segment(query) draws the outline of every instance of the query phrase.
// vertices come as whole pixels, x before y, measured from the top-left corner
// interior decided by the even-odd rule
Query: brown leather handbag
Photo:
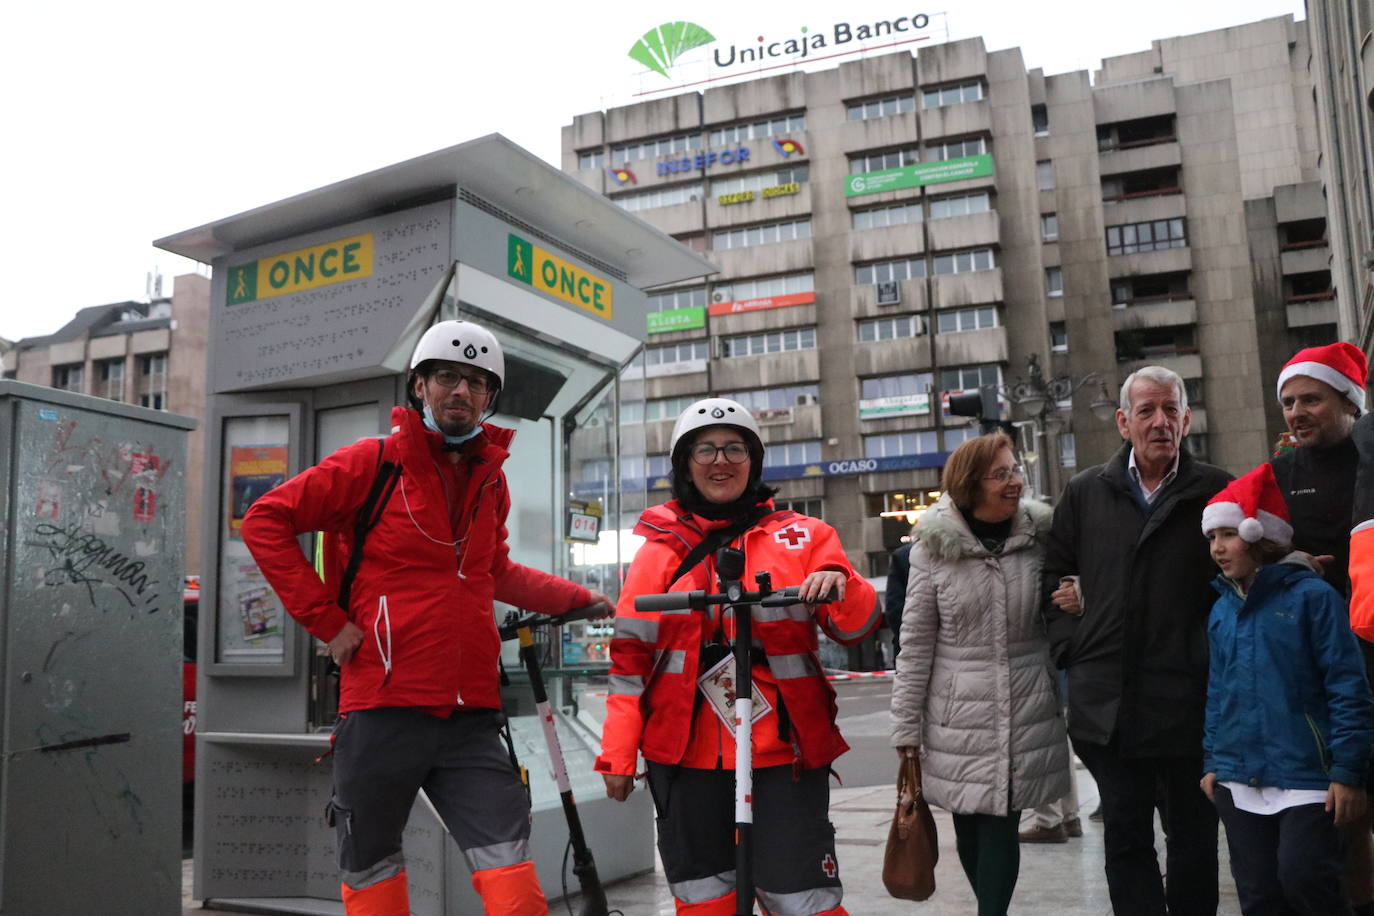
[[[897,782],[897,803],[885,850],[882,876],[885,887],[892,897],[922,902],[931,897],[935,890],[935,870],[939,853],[937,830],[932,813],[923,795],[919,756],[902,756]]]

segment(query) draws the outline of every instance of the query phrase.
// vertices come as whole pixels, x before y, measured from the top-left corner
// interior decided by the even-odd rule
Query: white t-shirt
[[[1313,804],[1325,804],[1328,794],[1327,790],[1306,789],[1284,789],[1272,787],[1253,787],[1240,783],[1227,781],[1220,783],[1230,790],[1233,803],[1237,809],[1258,815],[1273,815],[1292,807]]]

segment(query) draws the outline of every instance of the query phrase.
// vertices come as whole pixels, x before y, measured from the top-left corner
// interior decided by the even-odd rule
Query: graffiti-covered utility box
[[[12,381],[0,381],[0,637],[0,727],[0,913],[179,913],[181,881],[181,671],[185,437],[195,421],[165,413]]]

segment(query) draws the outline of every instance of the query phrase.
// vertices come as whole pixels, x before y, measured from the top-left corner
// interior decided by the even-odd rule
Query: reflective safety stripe
[[[613,695],[641,696],[645,685],[643,676],[638,676],[611,674],[609,678],[609,693]]]
[[[360,888],[354,888],[345,883],[341,884],[340,893],[346,916],[408,916],[410,909],[408,895],[408,880],[404,870],[399,873],[377,883]]]
[[[486,869],[500,868],[515,865],[529,860],[529,842],[527,838],[461,850],[470,870],[474,872]]]
[[[880,606],[875,604],[873,611],[857,629],[847,631],[839,629],[831,617],[828,628],[833,636],[840,640],[856,639],[870,630],[880,618],[881,612]]]
[[[404,868],[404,858],[402,852],[397,852],[383,858],[368,868],[355,871],[342,870],[341,877],[343,883],[354,889],[361,889],[382,882],[402,872]]]
[[[615,620],[614,638],[632,638],[648,643],[656,642],[658,634],[658,621],[642,618],[620,617]]]
[[[668,651],[656,650],[653,664],[654,670],[660,670],[664,673],[679,674],[685,670],[686,650],[674,650]],[[666,654],[667,662],[661,662]]]
[[[812,620],[812,613],[808,606],[800,603],[777,607],[757,607],[752,611],[753,620],[761,622],[772,622],[782,620],[794,620],[804,622]]]
[[[777,679],[785,679],[819,676],[821,672],[816,662],[810,654],[795,654],[791,655],[769,656],[768,661],[770,669]]]
[[[670,890],[675,898],[684,903],[699,903],[714,900],[734,891],[735,887],[735,872],[734,869],[708,877],[670,883]]]
[[[837,886],[820,888],[790,893],[773,893],[756,888],[756,895],[764,904],[767,911],[775,916],[811,916],[835,912],[839,906],[842,898],[842,888]]]

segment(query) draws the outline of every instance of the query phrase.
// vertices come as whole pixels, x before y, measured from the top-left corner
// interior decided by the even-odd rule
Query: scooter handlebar
[[[722,604],[731,603],[725,594],[707,594],[703,589],[695,591],[642,595],[635,597],[635,609],[640,612],[653,611],[666,611],[703,608],[710,604]],[[744,593],[742,604],[758,604],[764,606],[784,606],[797,603],[800,590],[798,585],[775,590],[762,599],[755,593]],[[838,592],[834,590],[813,603],[827,603],[837,600]]]
[[[635,609],[642,612],[655,611],[669,611],[705,607],[707,594],[704,590],[695,590],[688,592],[675,592],[658,594],[640,595],[635,598]]]

